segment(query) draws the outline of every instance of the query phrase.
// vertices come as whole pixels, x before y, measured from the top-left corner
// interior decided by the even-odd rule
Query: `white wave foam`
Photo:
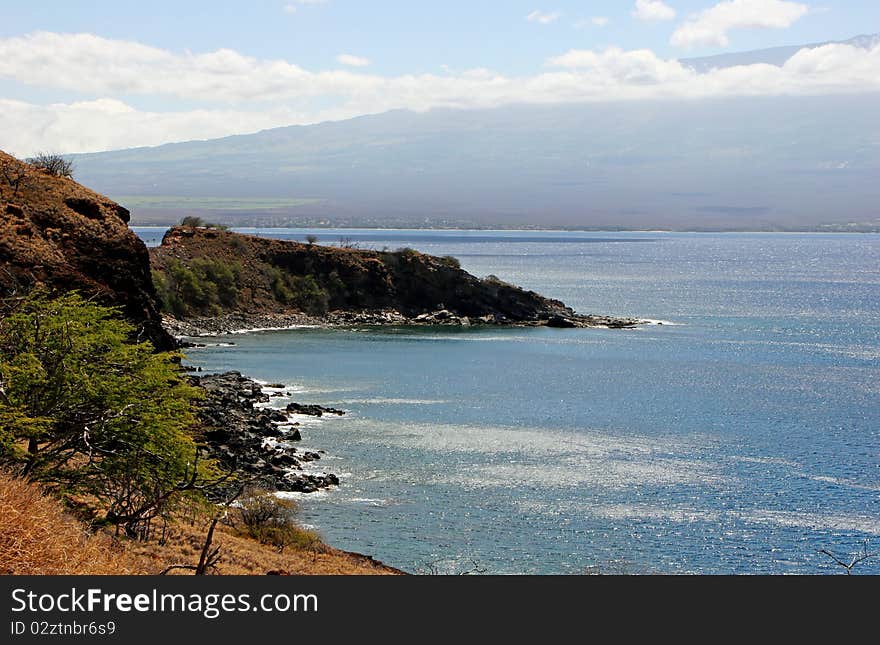
[[[303,329],[321,329],[321,325],[307,324],[298,324],[294,325],[273,327],[251,328],[247,328],[227,331],[226,334],[235,335],[240,335],[254,333],[285,331]],[[205,335],[217,335],[215,334],[202,334]]]
[[[329,496],[332,490],[329,488],[323,488],[311,493],[291,492],[290,491],[276,492],[275,496],[281,499],[294,500],[325,498]]]
[[[371,506],[378,507],[382,507],[390,505],[390,501],[385,499],[369,498],[352,498],[348,500],[351,503]]]

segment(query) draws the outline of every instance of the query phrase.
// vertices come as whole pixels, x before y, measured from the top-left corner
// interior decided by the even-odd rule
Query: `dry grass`
[[[272,546],[264,545],[249,537],[238,533],[236,529],[219,524],[214,535],[213,546],[220,547],[219,561],[215,569],[209,573],[220,575],[265,575],[271,573],[286,575],[393,575],[401,572],[361,555],[336,550],[319,542],[299,548],[289,547],[280,552]],[[206,522],[178,522],[168,528],[165,546],[159,546],[156,542],[140,543],[131,543],[129,547],[131,552],[153,563],[153,571],[159,571],[172,564],[195,565],[198,561],[207,529]],[[174,573],[188,575],[188,571],[179,571]]]
[[[0,471],[0,575],[122,575],[157,574],[173,564],[196,565],[207,531],[207,519],[196,521],[177,521],[167,526],[163,545],[157,540],[142,542],[117,539],[106,533],[88,533],[84,524],[65,511],[60,501],[43,493],[37,486]],[[289,546],[282,551],[240,534],[232,527],[218,525],[212,545],[220,548],[219,561],[210,574],[229,575],[265,575],[269,573],[297,575],[390,575],[402,573],[367,557],[336,550],[318,541],[306,540],[299,546]]]
[[[65,512],[60,502],[42,493],[39,487],[0,472],[0,574],[35,575],[93,575],[144,574],[150,572],[141,559],[127,552],[123,545],[108,535],[87,533],[83,524]]]

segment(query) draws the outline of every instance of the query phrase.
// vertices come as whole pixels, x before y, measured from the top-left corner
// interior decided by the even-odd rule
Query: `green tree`
[[[152,518],[180,492],[197,489],[200,477],[208,476],[212,464],[198,465],[197,448],[188,431],[196,424],[191,405],[201,392],[183,381],[178,371],[179,354],[154,352],[151,344],[131,342],[133,327],[118,316],[117,310],[95,304],[74,293],[51,298],[43,291],[25,297],[3,301],[0,315],[0,460],[20,465],[22,474],[32,480],[44,482],[66,492],[94,494],[107,510],[107,519],[133,533],[138,523]]]

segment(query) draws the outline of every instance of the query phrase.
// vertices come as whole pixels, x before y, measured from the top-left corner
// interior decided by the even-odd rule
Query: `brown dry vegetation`
[[[66,513],[57,500],[42,493],[39,487],[4,473],[0,473],[0,574],[35,575],[85,575],[144,574],[150,572],[143,559],[126,552],[122,544],[108,535],[88,533],[82,523]]]
[[[340,551],[320,543],[304,548],[287,548],[281,553],[276,549],[239,534],[233,528],[219,524],[214,536],[213,547],[220,547],[220,559],[216,567],[208,573],[224,575],[265,575],[271,572],[287,575],[391,575],[402,573],[365,556]],[[207,529],[207,521],[193,523],[179,522],[168,528],[167,543],[161,547],[155,542],[131,542],[129,548],[131,552],[153,563],[152,569],[158,572],[173,564],[183,564],[194,565],[198,561]],[[189,571],[174,572],[186,575]]]
[[[90,533],[84,524],[67,512],[60,501],[43,493],[40,487],[0,471],[0,575],[120,575],[157,574],[174,564],[194,565],[198,561],[207,529],[208,519],[177,521],[167,528],[163,545],[156,539],[146,542],[118,539],[104,532]],[[297,575],[392,575],[400,572],[364,556],[336,550],[319,542],[298,548],[288,547],[282,552],[237,533],[236,529],[220,524],[214,537],[213,546],[220,547],[218,564],[208,573],[224,575],[264,575],[270,572]]]

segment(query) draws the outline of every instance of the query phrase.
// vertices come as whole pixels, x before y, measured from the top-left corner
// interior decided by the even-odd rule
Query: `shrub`
[[[255,489],[246,492],[231,515],[230,522],[250,537],[264,544],[272,545],[281,553],[288,545],[301,549],[318,549],[321,545],[320,539],[314,532],[305,530],[296,524],[294,516],[298,508],[293,501],[281,499],[264,490]]]
[[[206,258],[195,258],[188,265],[177,259],[168,260],[164,271],[153,270],[152,277],[163,310],[178,317],[184,317],[197,314],[219,314],[226,308],[232,308],[237,304],[238,286],[242,267],[238,263],[226,264],[220,261]]]
[[[203,228],[213,229],[225,231],[230,229],[227,226],[216,223],[208,222],[197,216],[185,216],[180,221],[179,225],[184,227]]]
[[[205,222],[201,217],[195,216],[184,216],[180,221],[179,225],[185,227],[196,227],[196,228],[205,226]]]
[[[195,421],[190,405],[201,393],[181,380],[177,369],[179,354],[154,352],[151,344],[130,342],[134,329],[111,308],[95,305],[73,292],[53,299],[43,292],[35,292],[26,297],[3,300],[0,318],[0,381],[3,387],[0,409],[0,461],[16,465],[28,479],[45,483],[62,493],[81,493],[95,496],[107,510],[107,520],[132,534],[139,523],[150,519],[171,504],[183,481],[196,480],[196,447],[188,432]]]
[[[60,155],[51,153],[39,153],[34,157],[27,159],[26,162],[35,168],[52,176],[66,178],[72,178],[74,167],[73,162]]]
[[[511,287],[510,283],[506,282],[502,280],[496,275],[490,274],[483,279],[483,282],[490,285],[498,287]]]
[[[461,264],[459,259],[453,256],[447,256],[439,257],[439,261],[444,265],[456,269],[461,269]]]
[[[12,196],[15,197],[21,188],[26,187],[29,183],[28,165],[16,161],[0,160],[0,175],[12,189]]]
[[[217,300],[221,306],[228,307],[234,306],[237,298],[237,285],[241,269],[240,265],[236,264],[229,265],[221,262],[203,258],[199,258],[192,261],[192,269],[204,283],[214,285],[212,290]]]
[[[314,275],[310,274],[303,276],[292,274],[273,266],[268,269],[268,276],[274,297],[283,304],[292,306],[312,315],[321,315],[328,311],[330,299],[328,292],[318,282]]]

